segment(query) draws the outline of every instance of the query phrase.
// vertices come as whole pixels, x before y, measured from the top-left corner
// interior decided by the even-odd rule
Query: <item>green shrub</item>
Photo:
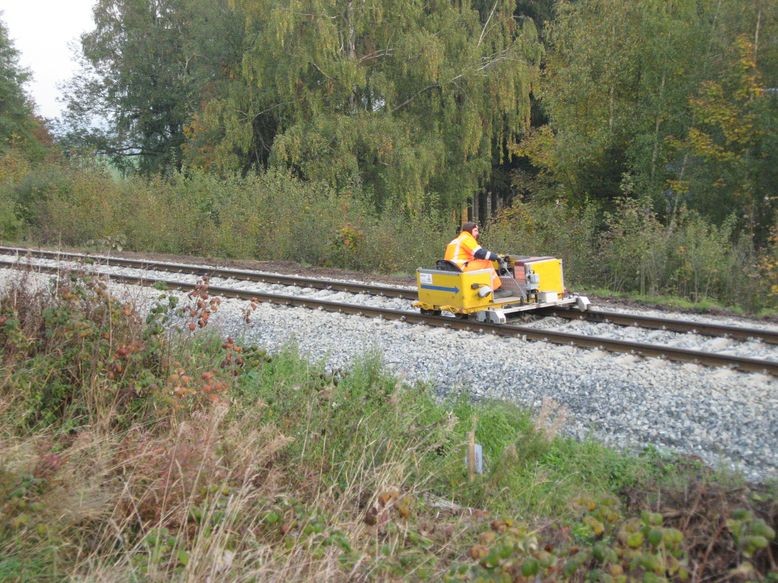
[[[52,163],[37,166],[10,187],[15,203],[16,214],[29,228],[31,236],[40,243],[53,244],[84,245],[88,242],[121,235],[120,215],[117,211],[119,192],[118,186],[105,170],[94,165],[81,167],[66,163]]]
[[[642,294],[658,294],[663,289],[666,278],[667,246],[665,229],[651,208],[650,200],[641,201],[626,198],[619,201],[616,212],[605,214],[605,223],[606,229],[598,241],[601,274],[606,286],[617,291],[637,291]]]
[[[580,513],[570,526],[575,540],[562,541],[556,545],[548,543],[541,547],[538,534],[525,523],[508,519],[498,519],[491,522],[489,530],[482,533],[477,544],[470,549],[470,556],[478,562],[466,570],[451,568],[449,580],[524,580],[536,577],[575,582],[584,576],[586,581],[616,581],[641,580],[646,581],[689,580],[690,571],[684,545],[684,534],[675,528],[664,527],[662,514],[643,512],[640,518],[623,517],[618,499],[608,496],[597,499],[581,496],[574,502]]]
[[[62,278],[50,294],[42,292],[32,294],[23,280],[14,284],[10,292],[0,298],[0,343],[9,372],[3,387],[3,393],[12,403],[18,427],[47,427],[52,425],[127,422],[162,404],[156,391],[163,385],[166,368],[159,339],[164,330],[149,328],[149,334],[143,334],[143,324],[132,306],[118,301],[107,292],[105,282],[94,278],[81,279],[74,276]]]
[[[516,254],[541,256],[548,255],[561,258],[564,262],[565,281],[568,287],[595,284],[599,260],[596,249],[597,211],[595,205],[586,205],[582,210],[555,203],[537,202],[524,203],[517,199],[510,207],[501,211],[487,226],[483,244],[491,250]]]
[[[762,509],[746,500],[742,489],[721,488],[720,509],[704,502],[720,496],[703,482],[696,490],[710,497],[689,505],[688,479],[700,481],[700,466],[659,459],[655,454],[631,458],[590,441],[581,443],[554,435],[565,419],[561,407],[545,403],[536,417],[503,402],[473,402],[464,396],[440,402],[426,386],[408,386],[384,370],[379,355],[365,354],[350,370],[328,375],[322,365],[311,364],[292,346],[273,356],[211,333],[173,334],[169,327],[181,317],[198,318],[172,296],[162,295],[144,323],[130,307],[110,297],[98,281],[74,279],[61,283],[55,294],[33,296],[24,281],[0,297],[0,343],[5,374],[0,396],[0,578],[205,580],[210,572],[233,578],[309,580],[326,571],[332,578],[441,580],[516,579],[544,576],[551,580],[684,578],[687,554],[703,578],[734,568],[758,578],[770,568],[768,548],[775,538],[764,513],[775,505],[767,490],[759,493]],[[468,431],[484,449],[485,473],[471,478],[464,462]],[[661,504],[667,518],[641,510]],[[743,509],[729,513],[727,496],[732,496]],[[651,480],[672,474],[674,487]]]
[[[14,186],[30,172],[31,166],[29,160],[17,149],[11,148],[0,155],[0,239],[10,240],[19,239],[23,232],[24,223],[18,215]]]
[[[699,301],[714,297],[725,299],[732,296],[733,277],[738,271],[743,272],[742,267],[737,265],[735,250],[731,243],[735,219],[732,215],[719,227],[709,223],[695,212],[685,212],[680,214],[676,229],[671,231],[668,242],[668,275],[667,288],[678,295]]]
[[[0,185],[0,239],[7,240],[18,240],[21,236],[23,232],[24,223],[17,215],[15,202],[9,188]]]
[[[412,213],[399,198],[389,200],[378,210],[356,186],[337,191],[323,183],[302,182],[284,171],[272,170],[258,175],[221,177],[199,171],[174,174],[165,178],[115,178],[103,167],[78,161],[20,165],[7,157],[0,161],[0,238],[17,239],[27,235],[37,242],[85,247],[266,260],[286,260],[306,264],[385,273],[412,273],[420,266],[432,266],[456,232],[451,220],[437,211],[437,201],[432,197],[416,201]],[[739,305],[753,311],[775,308],[778,298],[778,279],[775,259],[778,236],[770,239],[765,249],[756,249],[748,233],[734,233],[734,218],[715,226],[698,214],[682,210],[671,225],[664,225],[647,200],[625,198],[617,202],[616,210],[601,217],[594,203],[571,207],[550,199],[522,202],[518,198],[485,226],[482,244],[495,251],[525,255],[553,255],[564,260],[566,284],[572,289],[599,288],[648,296],[675,295],[696,302],[714,301]]]

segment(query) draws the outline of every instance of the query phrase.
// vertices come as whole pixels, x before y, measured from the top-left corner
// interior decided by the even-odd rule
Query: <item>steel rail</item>
[[[299,287],[306,287],[390,297],[398,297],[411,300],[416,300],[417,290],[353,282],[324,280],[320,279],[230,268],[217,266],[201,266],[188,264],[98,255],[80,254],[74,253],[0,246],[0,254],[10,254],[40,258],[65,260],[100,264],[176,273],[184,273],[199,276],[230,278],[248,281]]]
[[[336,281],[214,266],[200,266],[189,264],[74,253],[0,246],[0,253],[42,258],[92,262],[108,266],[110,265],[175,273],[184,273],[197,276],[218,277],[271,284],[358,293],[414,300],[418,297],[416,290],[354,282]],[[677,320],[593,309],[581,312],[567,308],[545,308],[534,312],[546,315],[550,314],[561,318],[644,328],[682,333],[690,333],[707,336],[730,338],[737,340],[759,340],[769,344],[778,344],[778,332],[757,328],[705,323],[688,320]]]
[[[301,307],[319,309],[330,312],[379,318],[480,333],[525,340],[550,342],[555,344],[665,359],[676,362],[691,363],[707,366],[732,368],[747,372],[755,372],[778,376],[778,362],[633,342],[559,332],[519,326],[509,326],[483,323],[440,316],[423,315],[416,312],[356,305],[296,296],[274,294],[208,285],[209,294],[223,297],[250,300],[291,307]],[[161,279],[96,273],[113,281],[146,286],[162,286],[188,292],[196,289],[199,285]],[[61,268],[16,262],[6,264],[13,268],[26,268],[33,271],[49,273],[61,273]]]
[[[539,312],[571,320],[583,320],[598,323],[607,323],[627,327],[632,326],[649,329],[730,338],[738,340],[759,340],[769,344],[778,344],[778,332],[762,329],[705,323],[688,320],[673,320],[664,318],[629,314],[590,309],[585,312],[577,312],[572,310],[559,308],[547,308]]]

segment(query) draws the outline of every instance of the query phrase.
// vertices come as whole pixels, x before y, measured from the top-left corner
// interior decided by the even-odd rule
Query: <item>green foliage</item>
[[[563,259],[566,283],[572,290],[575,286],[590,285],[596,280],[597,268],[601,260],[596,250],[598,227],[598,208],[593,204],[587,204],[581,208],[575,208],[556,201],[549,202],[533,201],[526,203],[516,198],[510,207],[501,210],[489,224],[484,241],[487,248],[529,256],[554,256]]]
[[[721,222],[735,207],[738,211],[740,223],[757,236],[757,241],[764,241],[773,222],[776,209],[770,194],[776,177],[775,158],[778,144],[772,131],[778,119],[778,107],[775,99],[769,97],[757,63],[756,47],[745,33],[735,39],[734,45],[723,57],[725,72],[719,78],[702,82],[696,94],[688,98],[694,119],[684,142],[674,142],[688,157],[687,173],[671,184],[680,198],[717,222]],[[773,17],[778,18],[778,10]]]
[[[529,135],[515,152],[530,159],[546,180],[559,187],[572,200],[590,197],[607,205],[624,195],[651,198],[657,212],[672,219],[684,204],[718,225],[734,210],[738,215],[738,226],[755,235],[761,245],[773,220],[771,185],[774,181],[775,147],[772,129],[776,119],[775,100],[764,91],[763,75],[775,80],[775,52],[771,42],[758,43],[765,35],[774,36],[778,12],[771,3],[758,2],[746,5],[735,0],[620,2],[611,0],[559,3],[556,17],[548,26],[549,52],[541,102],[550,119],[548,128],[541,128]]]
[[[377,213],[359,190],[337,193],[322,183],[305,183],[275,170],[257,176],[222,178],[196,171],[148,181],[138,177],[116,180],[98,166],[55,163],[28,167],[17,178],[0,185],[0,201],[5,200],[5,236],[27,235],[42,243],[79,245],[106,250],[122,249],[224,257],[288,260],[300,263],[387,273],[412,272],[418,267],[432,265],[450,239],[449,225],[435,211],[436,202],[430,197],[423,212],[409,216],[398,202]],[[771,309],[776,302],[775,236],[760,250],[747,233],[736,235],[735,216],[717,226],[696,212],[680,207],[673,222],[664,225],[648,200],[625,197],[614,202],[614,210],[602,213],[594,202],[573,207],[556,200],[515,201],[486,225],[482,243],[490,249],[526,255],[551,255],[563,258],[567,285],[571,289],[606,287],[615,292],[635,292],[645,296],[674,295],[702,305],[713,300],[752,311]]]
[[[389,487],[400,487],[413,476],[395,475],[391,484],[374,483],[377,468],[402,467],[402,461],[412,456],[421,475],[429,471],[435,448],[448,446],[451,436],[445,433],[445,411],[434,405],[427,393],[399,386],[397,380],[384,373],[376,356],[368,356],[355,364],[353,370],[341,379],[326,376],[319,367],[313,367],[301,362],[295,351],[287,351],[273,358],[259,374],[250,374],[240,380],[238,390],[247,403],[262,403],[265,420],[271,422],[295,440],[287,451],[306,466],[315,467],[325,463],[333,469],[327,479],[336,490],[364,496]]]
[[[42,157],[44,149],[39,136],[41,125],[34,115],[33,107],[24,91],[24,86],[30,76],[28,71],[20,66],[18,62],[19,55],[10,37],[5,23],[0,19],[0,157],[4,156],[10,151],[16,150],[28,159],[38,159]],[[3,173],[0,173],[0,184],[4,179]]]
[[[639,519],[622,516],[618,499],[610,497],[598,499],[582,497],[575,502],[580,510],[579,519],[570,526],[575,539],[556,544],[547,544],[541,549],[537,533],[523,523],[508,519],[493,520],[490,529],[481,534],[479,543],[471,548],[470,556],[478,562],[463,573],[452,567],[449,580],[465,580],[472,578],[507,579],[522,577],[548,577],[561,580],[574,580],[581,575],[592,581],[628,581],[641,577],[645,580],[689,580],[690,574],[683,548],[683,535],[678,529],[662,527],[663,520],[660,514],[644,512]]]
[[[637,505],[637,488],[653,483],[666,506],[675,487],[687,492],[683,465],[652,455],[632,459],[591,442],[579,443],[553,436],[561,421],[542,410],[535,419],[512,406],[494,402],[473,403],[465,398],[440,402],[424,387],[408,387],[386,372],[377,355],[366,355],[348,371],[331,374],[303,359],[292,346],[273,356],[212,334],[170,335],[170,326],[181,323],[182,310],[207,292],[181,302],[162,295],[143,324],[129,306],[116,301],[94,282],[74,280],[53,297],[30,297],[24,284],[2,296],[0,325],[4,370],[0,474],[0,573],[11,580],[70,575],[199,580],[217,570],[229,578],[278,575],[308,579],[325,571],[338,577],[383,578],[465,579],[545,576],[557,580],[587,576],[602,580],[685,576],[686,555],[701,547],[703,577],[710,547],[720,535],[729,554],[717,562],[754,575],[765,572],[767,546],[775,535],[756,508],[741,497],[723,532],[717,519],[707,534],[698,523],[684,533],[674,528],[700,511],[682,508],[674,526],[653,512],[625,512],[617,495],[623,492]],[[472,430],[485,449],[486,473],[470,481],[464,463],[466,433]],[[52,423],[48,430],[19,423],[30,411]],[[494,515],[523,516],[523,521],[490,517]],[[660,480],[672,475],[674,486]]]
[[[661,224],[647,202],[641,203],[624,199],[619,203],[616,213],[606,215],[608,229],[601,237],[598,247],[602,261],[601,267],[611,289],[637,291],[641,294],[668,294],[688,298],[696,302],[703,302],[710,298],[717,298],[726,303],[736,303],[754,309],[774,305],[775,297],[770,288],[771,282],[767,263],[760,269],[766,273],[760,274],[759,257],[745,236],[733,243],[735,218],[731,217],[718,227],[706,221],[697,213],[681,209],[675,222],[668,227]],[[762,262],[769,262],[766,255],[762,255]]]
[[[477,9],[440,3],[424,6],[402,0],[387,2],[212,2],[173,0],[162,2],[100,0],[95,9],[95,29],[83,36],[84,72],[71,84],[64,142],[78,146],[88,145],[108,154],[125,169],[162,174],[181,168],[182,153],[191,165],[226,175],[277,166],[306,180],[323,181],[338,191],[362,186],[376,208],[395,200],[411,213],[420,211],[429,192],[443,208],[457,208],[490,174],[493,159],[502,161],[505,146],[529,124],[529,95],[537,78],[541,49],[532,20],[515,20],[510,2]],[[91,120],[102,115],[107,131]]]
[[[696,213],[682,213],[678,222],[678,227],[672,234],[669,241],[671,284],[679,295],[695,300],[700,300],[710,297],[726,297],[734,291],[734,285],[730,282],[731,274],[738,271],[737,259],[731,244],[735,219],[732,215],[719,227],[709,224]]]
[[[629,199],[622,199],[614,212],[604,215],[608,230],[602,235],[601,250],[601,267],[608,275],[608,286],[618,291],[625,289],[636,289],[641,293],[656,294],[663,286],[663,282],[667,272],[666,266],[668,249],[666,242],[667,232],[652,209],[649,201],[637,201]]]
[[[82,72],[71,81],[68,91],[68,106],[61,131],[61,142],[69,149],[87,149],[109,156],[115,165],[126,172],[136,170],[146,174],[167,172],[181,167],[181,146],[184,140],[183,128],[196,99],[196,86],[189,65],[192,56],[185,47],[191,22],[183,8],[189,3],[178,0],[116,2],[112,0],[100,0],[93,9],[95,28],[82,36]]]
[[[13,202],[14,214],[24,227],[23,231],[41,242],[75,244],[82,244],[116,234],[115,200],[117,187],[105,171],[94,165],[78,166],[74,164],[52,162],[27,168],[14,179],[0,185],[0,195]]]
[[[105,283],[97,279],[80,280],[75,277],[61,281],[44,307],[45,296],[41,295],[31,296],[23,289],[3,298],[0,308],[0,343],[13,370],[2,390],[15,401],[16,423],[22,427],[45,427],[63,422],[79,424],[100,420],[107,423],[126,422],[155,404],[150,394],[159,384],[165,368],[160,360],[159,330],[153,331],[142,340],[138,336],[139,322],[133,308],[115,300],[106,291]]]
[[[133,556],[133,571],[145,577],[153,576],[155,572],[160,571],[179,576],[181,575],[189,560],[189,553],[184,549],[184,544],[175,533],[171,533],[166,527],[152,529],[139,541],[139,552]]]
[[[21,234],[23,230],[24,222],[17,216],[15,202],[10,195],[9,190],[0,186],[0,239],[7,240],[19,240]]]
[[[610,0],[591,0],[586,2],[561,4],[555,19],[549,26],[548,36],[552,49],[548,58],[549,76],[542,90],[544,104],[551,118],[550,124],[555,131],[550,158],[554,161],[550,168],[572,198],[586,195],[607,200],[620,195],[622,176],[626,172],[636,175],[641,187],[641,195],[657,195],[663,186],[660,176],[668,158],[663,138],[684,123],[685,96],[689,94],[700,69],[686,67],[690,54],[697,55],[705,49],[703,34],[708,3],[698,13],[695,2],[690,0],[669,4],[665,2],[623,3]]]
[[[359,192],[337,193],[323,184],[305,184],[280,171],[242,178],[221,179],[204,173],[174,174],[168,180],[131,178],[116,181],[99,167],[79,167],[73,164],[51,164],[31,169],[17,181],[0,186],[0,202],[6,196],[8,212],[7,236],[27,232],[41,243],[79,245],[211,256],[272,259],[386,272],[411,271],[420,265],[433,263],[448,239],[442,232],[441,222],[430,210],[408,218],[394,204],[378,214]]]
[[[731,518],[727,519],[726,526],[732,534],[739,551],[747,558],[751,559],[758,551],[766,549],[775,539],[775,530],[766,523],[763,519],[755,517],[753,513],[744,509],[738,509],[733,512]]]
[[[237,1],[167,0],[163,2],[101,0],[95,8],[96,28],[81,39],[86,69],[69,90],[70,108],[60,141],[73,153],[83,146],[109,154],[123,170],[170,177],[185,166],[231,178],[274,167],[306,182],[323,183],[339,195],[354,196],[375,211],[390,208],[416,220],[435,212],[456,210],[486,185],[507,200],[519,193],[531,199],[564,199],[586,209],[593,199],[612,212],[621,196],[651,200],[659,218],[669,224],[685,206],[719,227],[734,210],[736,232],[753,236],[758,249],[767,244],[774,211],[776,100],[771,97],[777,70],[773,39],[778,16],[774,5],[760,0],[742,7],[738,0],[692,0],[627,3],[610,0],[474,3],[353,2],[344,0]],[[369,229],[351,220],[331,233],[337,264],[364,265]],[[540,76],[544,48],[536,35],[540,27],[549,51]],[[547,123],[527,132],[530,121]],[[90,116],[108,121],[102,125],[90,123]],[[6,220],[8,232],[19,231]]]

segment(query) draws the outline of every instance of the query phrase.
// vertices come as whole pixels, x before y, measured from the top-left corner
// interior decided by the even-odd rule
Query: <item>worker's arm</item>
[[[474,252],[474,259],[482,259],[499,261],[500,259],[497,253],[489,251],[482,247],[478,247]]]

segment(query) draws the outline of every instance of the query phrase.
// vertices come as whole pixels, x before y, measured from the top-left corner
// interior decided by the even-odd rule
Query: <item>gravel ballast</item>
[[[593,438],[620,449],[633,451],[652,445],[660,450],[696,456],[709,465],[742,471],[750,481],[760,482],[778,478],[778,381],[769,375],[703,367],[554,345],[304,309],[258,304],[246,324],[247,301],[223,299],[219,311],[210,318],[209,328],[274,353],[293,343],[302,355],[332,371],[349,369],[355,360],[369,353],[380,354],[387,369],[409,383],[428,382],[440,396],[463,391],[477,398],[495,398],[537,411],[546,398],[562,406],[567,414],[562,433],[580,439]],[[135,303],[141,313],[147,311],[160,295],[160,291],[112,283],[114,293]],[[720,339],[703,339],[698,342],[724,344],[725,350],[773,359],[774,349],[758,343],[722,343]],[[19,274],[16,270],[0,269],[0,282],[4,286]],[[53,276],[30,274],[29,285],[45,285]],[[684,334],[678,344],[696,342]],[[337,292],[308,292],[329,294],[326,299],[336,299]],[[170,280],[171,273],[159,276]],[[186,304],[186,294],[178,294]],[[706,317],[706,321],[722,320]]]

